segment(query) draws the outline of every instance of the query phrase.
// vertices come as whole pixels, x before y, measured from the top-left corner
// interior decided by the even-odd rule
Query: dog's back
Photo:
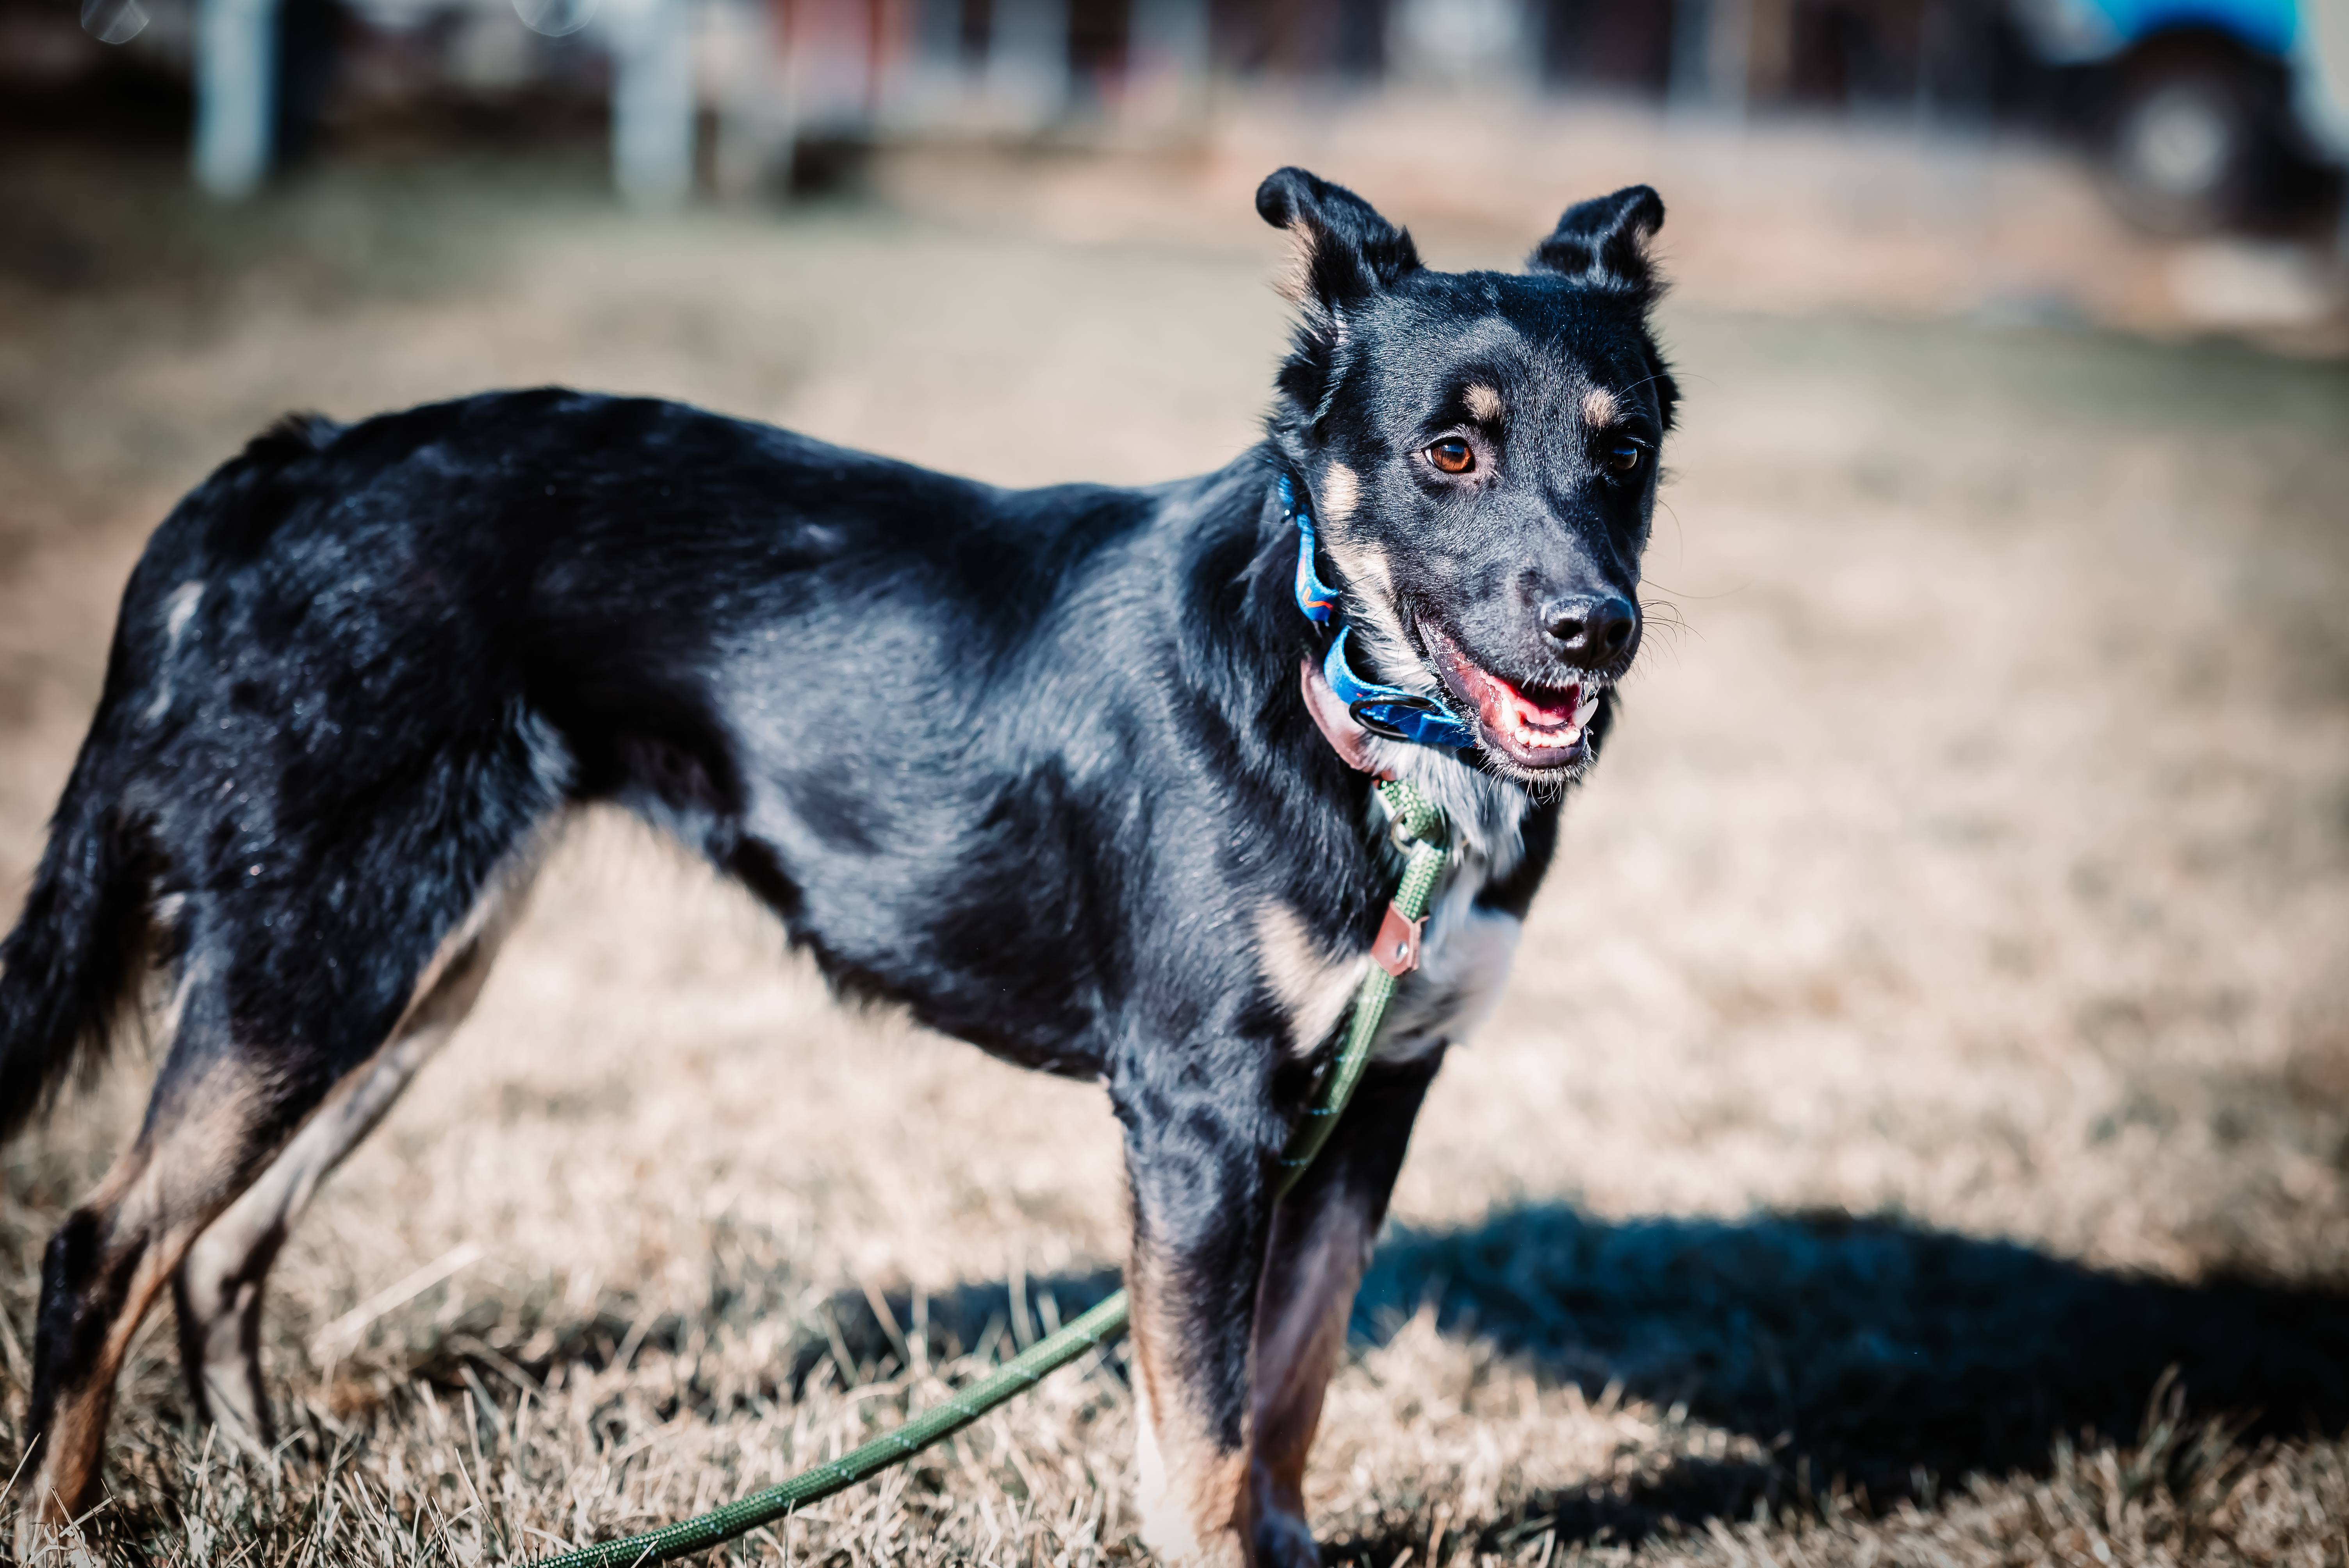
[[[535,827],[567,803],[613,799],[675,832],[769,898],[849,985],[902,992],[889,943],[857,941],[856,925],[905,929],[885,908],[891,884],[923,880],[922,860],[891,852],[949,832],[941,808],[1066,736],[1095,664],[1080,655],[1056,675],[1035,669],[1037,623],[1071,604],[1079,622],[1116,622],[1115,594],[1086,590],[1092,560],[1151,514],[1133,493],[1071,488],[1016,496],[673,404],[541,390],[476,397],[340,428],[309,417],[283,420],[190,495],[157,531],[127,588],[105,690],[23,915],[0,956],[0,1130],[14,1130],[107,1028],[146,954],[224,977],[228,1006],[315,1071],[337,1077],[385,1038],[429,956]],[[341,956],[330,983],[285,968],[319,949]],[[863,911],[800,921],[809,897],[839,903],[851,888]],[[1039,673],[1059,687],[1055,707],[1035,702]],[[816,864],[844,856],[863,862],[854,878]]]

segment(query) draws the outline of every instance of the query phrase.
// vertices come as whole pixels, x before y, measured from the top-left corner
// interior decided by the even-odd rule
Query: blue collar
[[[1367,683],[1355,675],[1345,655],[1349,627],[1340,624],[1323,663],[1322,673],[1331,689],[1359,724],[1374,734],[1438,748],[1465,749],[1475,745],[1475,731],[1437,699],[1398,687]],[[1284,511],[1299,530],[1299,541],[1295,591],[1298,605],[1308,619],[1323,625],[1333,622],[1340,593],[1319,580],[1317,568],[1318,542],[1309,510],[1300,500],[1291,479],[1284,472],[1278,482]]]

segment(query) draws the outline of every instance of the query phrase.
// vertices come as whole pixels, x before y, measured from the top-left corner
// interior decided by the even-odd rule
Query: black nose
[[[1586,669],[1599,668],[1619,660],[1630,645],[1638,624],[1636,609],[1628,600],[1617,595],[1582,595],[1557,599],[1541,607],[1542,629],[1559,656]]]

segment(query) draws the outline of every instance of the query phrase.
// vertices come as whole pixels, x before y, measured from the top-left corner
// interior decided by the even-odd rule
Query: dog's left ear
[[[1293,269],[1282,290],[1295,303],[1309,310],[1336,311],[1389,287],[1423,266],[1412,239],[1352,192],[1297,167],[1278,170],[1262,182],[1256,195],[1257,210],[1268,224],[1290,231],[1297,245]]]
[[[1530,270],[1549,272],[1588,285],[1622,291],[1651,301],[1661,289],[1647,246],[1664,221],[1664,207],[1655,190],[1639,184],[1578,203],[1566,211],[1553,233],[1537,247],[1526,263]]]

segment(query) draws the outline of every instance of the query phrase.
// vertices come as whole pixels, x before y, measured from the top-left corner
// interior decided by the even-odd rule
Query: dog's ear
[[[1257,210],[1268,224],[1289,231],[1296,247],[1280,291],[1300,308],[1290,353],[1275,379],[1293,414],[1315,423],[1326,416],[1342,378],[1341,365],[1349,335],[1347,313],[1422,268],[1413,240],[1352,192],[1292,166],[1266,178],[1257,192]],[[1288,416],[1275,410],[1276,431]]]
[[[1650,300],[1661,291],[1647,246],[1663,222],[1664,207],[1655,190],[1639,184],[1575,204],[1564,212],[1555,231],[1537,247],[1526,263],[1530,270],[1550,272],[1586,284],[1623,291]]]
[[[1290,166],[1268,176],[1257,191],[1256,208],[1268,224],[1289,231],[1298,249],[1281,291],[1294,303],[1309,310],[1332,311],[1368,297],[1373,291],[1389,288],[1422,265],[1413,240],[1353,192]]]

